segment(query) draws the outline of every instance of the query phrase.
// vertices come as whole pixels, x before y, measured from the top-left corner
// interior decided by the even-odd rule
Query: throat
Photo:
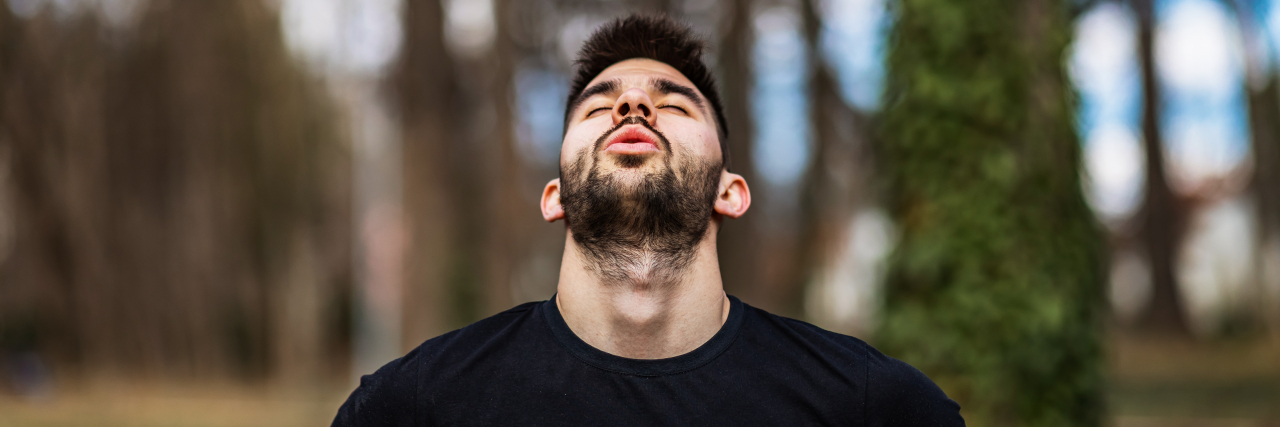
[[[691,345],[676,332],[680,328],[673,328],[673,317],[671,307],[651,290],[633,289],[616,297],[615,302],[617,308],[608,323],[607,339],[603,343],[606,352],[637,359],[656,359],[676,356],[693,350],[697,345]]]
[[[708,341],[719,331],[728,315],[728,300],[722,291],[716,295],[682,295],[677,291],[665,291],[632,288],[605,293],[600,305],[579,307],[572,295],[558,295],[556,303],[573,332],[590,345],[609,354],[634,359],[663,359],[679,356],[693,351]],[[564,297],[570,297],[570,304],[564,304]]]

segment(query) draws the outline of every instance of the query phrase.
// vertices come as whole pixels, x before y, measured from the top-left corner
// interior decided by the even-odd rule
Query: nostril
[[[624,116],[626,116],[630,110],[630,108],[629,104],[624,103],[619,109],[619,115]]]
[[[644,104],[640,104],[639,107],[641,111],[642,114],[646,117],[650,115],[650,111],[648,107]]]

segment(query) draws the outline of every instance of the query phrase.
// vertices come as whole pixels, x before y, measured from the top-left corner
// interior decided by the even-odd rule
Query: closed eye
[[[599,108],[593,109],[589,111],[586,115],[586,117],[589,117],[600,111],[604,110],[608,110],[611,108],[607,107],[601,107]]]
[[[688,115],[689,114],[687,110],[681,107],[674,105],[664,105],[657,108],[668,108],[678,110],[682,113],[686,115]]]

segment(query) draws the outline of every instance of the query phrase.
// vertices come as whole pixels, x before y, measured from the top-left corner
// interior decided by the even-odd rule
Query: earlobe
[[[749,189],[744,179],[739,175],[727,172],[722,173],[720,191],[717,195],[714,207],[715,211],[720,214],[730,218],[739,218],[746,212],[750,205],[751,199]]]
[[[564,211],[560,201],[560,179],[553,179],[545,186],[541,201],[541,209],[544,219],[548,222],[553,222],[564,218]]]

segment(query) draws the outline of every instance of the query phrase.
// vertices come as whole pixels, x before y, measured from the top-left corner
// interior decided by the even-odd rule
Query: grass
[[[1248,340],[1220,341],[1162,340],[1116,334],[1110,341],[1108,359],[1110,389],[1108,399],[1110,411],[1119,426],[1280,426],[1280,344],[1263,338]]]
[[[76,426],[125,427],[188,427],[321,426],[329,424],[349,390],[337,390],[332,386],[322,390],[282,389],[248,386],[219,386],[204,384],[179,384],[145,385],[118,383],[110,386],[101,385],[64,390],[42,399],[23,399],[10,395],[0,395],[0,427],[53,427]]]

